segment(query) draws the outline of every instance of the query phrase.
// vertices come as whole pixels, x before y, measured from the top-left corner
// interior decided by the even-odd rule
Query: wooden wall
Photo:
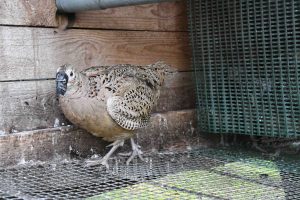
[[[81,69],[94,65],[109,65],[121,63],[141,64],[149,64],[162,59],[179,70],[173,80],[168,80],[163,90],[160,101],[155,111],[160,112],[173,111],[194,108],[194,99],[190,68],[190,53],[187,29],[186,8],[185,1],[127,7],[78,13],[74,15],[65,16],[56,14],[55,0],[1,0],[0,5],[0,126],[0,132],[14,132],[52,127],[55,119],[59,119],[61,123],[65,121],[58,106],[55,94],[55,83],[54,79],[57,68],[63,64],[70,63]]]

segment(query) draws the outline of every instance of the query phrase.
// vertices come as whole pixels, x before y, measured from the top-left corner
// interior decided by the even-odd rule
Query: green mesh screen
[[[215,133],[234,133],[252,135],[287,137],[294,137],[300,135],[300,52],[300,0],[189,0],[189,24],[191,44],[193,52],[193,64],[197,89],[197,104],[199,128],[203,131]]]

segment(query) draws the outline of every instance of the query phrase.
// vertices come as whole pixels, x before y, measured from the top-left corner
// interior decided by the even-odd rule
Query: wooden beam
[[[73,22],[70,21],[72,27],[102,28],[107,29],[137,30],[162,31],[187,31],[187,26],[186,1],[179,1],[177,2],[168,2],[157,4],[150,4],[146,5],[125,7],[119,8],[109,9],[101,11],[91,11],[87,12],[77,13]]]
[[[148,127],[142,130],[137,131],[137,141],[144,149],[153,151],[154,150],[162,151],[165,150],[171,150],[182,148],[180,149],[186,150],[187,147],[196,146],[200,143],[204,144],[199,141],[205,141],[197,134],[196,127],[196,111],[192,109],[188,110],[171,111],[163,113],[157,113],[153,114],[151,118],[151,122]],[[205,145],[209,143],[205,142]]]
[[[194,83],[192,79],[192,72],[179,72],[174,75],[174,77],[171,77],[167,79],[161,91],[160,98],[155,109],[154,108],[154,112],[163,112],[175,110],[188,109],[195,108],[195,99],[196,101],[195,92],[195,88]]]
[[[71,127],[59,127],[61,128],[43,129],[32,131],[27,131],[8,135],[0,136],[0,167],[10,166],[20,164],[24,164],[25,162],[42,161],[48,161],[68,159],[73,156],[84,154],[88,154],[91,149],[95,149],[95,152],[102,152],[105,148],[105,143],[100,139],[98,139],[82,130],[75,129]]]
[[[55,0],[41,0],[43,1],[37,0],[1,0],[0,7],[0,25],[9,25],[32,26],[51,26],[49,27],[58,26],[55,18],[56,12]]]
[[[0,82],[0,131],[9,132],[29,130],[40,128],[46,128],[53,127],[55,120],[58,119],[62,123],[66,124],[67,123],[58,105],[58,102],[55,95],[55,80],[45,80],[43,81],[30,81],[8,82]],[[172,110],[189,109],[195,107],[194,87],[191,78],[191,72],[182,72],[176,74],[171,80],[171,78],[166,81],[165,85],[162,89],[160,99],[154,111],[157,112],[163,112]]]
[[[55,80],[46,80],[44,81],[34,81],[12,82],[4,82],[0,83],[0,99],[1,103],[0,108],[1,115],[0,116],[0,130],[7,133],[12,132],[17,132],[27,130],[37,129],[44,128],[53,127],[56,118],[62,123],[67,123],[63,116],[58,106],[58,102],[55,93]]]
[[[118,8],[96,11],[92,11],[77,13],[73,16],[69,18],[68,24],[69,28],[82,28],[105,29],[139,30],[160,31],[187,31],[186,1],[180,1],[178,2],[168,2],[157,4],[153,4]],[[56,16],[56,11],[55,0],[2,0],[0,4],[0,24],[5,25],[34,26],[57,27],[59,24],[59,16]]]
[[[50,28],[7,27],[0,27],[0,81],[10,80],[51,78],[55,77],[56,69],[60,66],[66,63],[72,64],[80,69],[95,65],[109,65],[122,63],[139,64],[143,65],[162,60],[181,71],[186,71],[190,69],[190,52],[187,33],[181,32],[152,32],[130,31],[110,31],[88,30],[81,30],[77,29],[62,31]]]
[[[0,136],[0,167],[10,166],[18,164],[23,164],[27,162],[44,161],[49,161],[67,159],[71,158],[73,156],[85,157],[94,154],[103,154],[106,143],[100,139],[93,136],[82,130],[76,129],[69,127],[61,127],[59,128],[46,129],[40,130],[23,132],[4,136]],[[198,137],[195,130],[195,114],[194,110],[183,110],[181,111],[175,111],[164,113],[157,113],[152,116],[150,126],[138,131],[138,141],[144,151],[153,150],[171,149],[177,145],[185,147],[197,141],[194,137]]]

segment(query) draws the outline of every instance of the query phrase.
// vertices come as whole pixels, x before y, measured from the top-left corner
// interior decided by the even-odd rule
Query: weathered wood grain
[[[137,131],[137,142],[145,149],[162,151],[165,150],[171,150],[182,148],[180,149],[186,150],[186,147],[190,146],[198,146],[199,141],[204,141],[204,139],[200,137],[196,130],[196,114],[195,110],[191,109],[189,110],[185,110],[173,111],[162,113],[157,113],[153,114],[151,118],[151,122],[148,127],[142,130]]]
[[[56,12],[55,0],[1,0],[0,5],[0,25],[11,25],[32,26],[57,26],[56,20],[55,16]]]
[[[85,157],[97,153],[103,154],[105,147],[108,143],[85,132],[85,131],[67,127],[60,127],[62,128],[57,128],[23,132],[4,136],[0,136],[0,167],[10,166],[18,164],[23,164],[27,162],[44,161],[48,161],[68,159],[73,156]],[[180,144],[181,147],[186,147],[193,143],[194,145],[196,143],[195,136],[197,136],[195,129],[195,114],[194,110],[186,110],[182,111],[175,111],[164,113],[160,113],[154,114],[151,118],[151,124],[150,126],[139,131],[137,137],[139,143],[144,151],[151,150],[159,150],[176,148]]]
[[[166,31],[187,31],[187,26],[186,1],[180,1],[178,2],[168,2],[157,4],[150,4],[146,5],[125,7],[119,8],[109,9],[101,11],[91,11],[78,13],[75,15],[75,19],[73,23],[73,27],[80,27],[97,28],[112,29],[135,30],[143,30]]]
[[[61,128],[43,129],[32,131],[22,132],[8,135],[0,136],[0,167],[10,166],[20,164],[25,164],[26,162],[41,161],[48,161],[68,159],[74,155],[75,156],[83,154],[92,154],[91,150],[95,149],[95,152],[103,152],[106,143],[100,139],[98,139],[90,134],[82,130],[75,129],[71,127],[59,127]]]
[[[138,30],[167,31],[186,31],[187,29],[186,4],[184,0],[179,2],[168,2],[157,4],[142,5],[102,10],[98,11],[92,11],[76,13],[73,19],[69,21],[69,27],[83,28],[106,29]],[[2,0],[0,3],[0,24],[5,25],[37,26],[53,27],[57,27],[59,23],[56,14],[55,0]]]
[[[169,77],[166,81],[164,86],[161,91],[160,98],[155,109],[154,108],[154,112],[163,112],[175,110],[188,109],[195,108],[195,99],[196,101],[194,83],[192,79],[192,72],[179,72],[174,75],[174,77]]]
[[[0,114],[0,130],[6,132],[13,132],[20,131],[43,128],[53,127],[55,119],[59,119],[63,124],[65,121],[58,106],[58,102],[56,98],[55,91],[55,81],[44,80],[46,81],[37,81],[15,82],[6,82],[0,83]]]
[[[152,32],[130,31],[118,31],[74,30],[58,31],[51,28],[2,27],[0,25],[0,81],[9,80],[51,78],[55,77],[56,69],[60,66],[66,63],[72,64],[81,69],[94,65],[109,65],[122,63],[141,64],[143,65],[162,60],[178,69],[184,71],[189,70],[190,53],[187,33],[181,32]]]
[[[53,127],[56,118],[62,123],[66,124],[66,120],[64,118],[58,105],[58,102],[55,95],[55,80],[45,80],[43,81],[30,81],[8,82],[0,82],[0,130],[7,132],[30,130],[40,128],[46,128]],[[195,104],[194,90],[191,78],[191,72],[182,72],[176,74],[174,77],[167,80],[165,85],[162,89],[160,99],[154,111],[157,112],[194,108]]]

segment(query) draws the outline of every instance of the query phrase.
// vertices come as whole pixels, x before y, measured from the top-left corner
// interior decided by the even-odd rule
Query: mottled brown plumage
[[[95,164],[101,163],[107,166],[107,160],[114,150],[123,145],[124,140],[132,137],[135,130],[144,127],[148,124],[151,112],[159,97],[161,87],[164,81],[165,75],[170,72],[173,72],[169,66],[161,62],[146,66],[121,65],[92,67],[78,73],[74,69],[71,65],[64,65],[58,69],[58,74],[60,73],[61,77],[65,76],[66,82],[63,82],[57,74],[57,80],[58,84],[67,82],[65,94],[59,96],[60,105],[66,117],[73,123],[86,130],[96,136],[101,137],[107,141],[113,142],[111,151],[100,161]],[[136,155],[140,156],[141,151],[131,138],[133,153],[127,163]]]

